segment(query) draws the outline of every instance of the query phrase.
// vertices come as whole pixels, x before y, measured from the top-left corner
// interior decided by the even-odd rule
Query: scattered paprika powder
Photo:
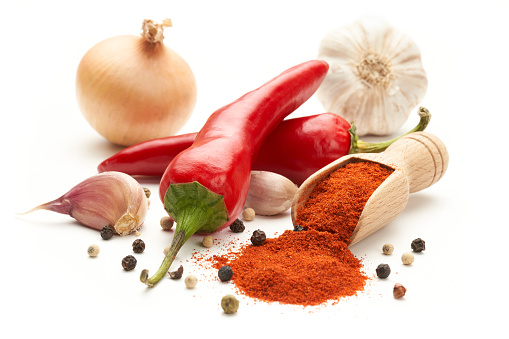
[[[212,256],[214,267],[218,268],[224,265],[229,265],[235,273],[232,280],[242,294],[262,301],[309,306],[322,304],[328,301],[338,302],[342,297],[353,296],[363,290],[368,278],[362,269],[362,262],[352,254],[348,247],[349,242],[364,206],[371,195],[376,189],[393,171],[377,164],[363,161],[351,163],[337,170],[316,186],[303,209],[303,213],[297,220],[304,229],[298,232],[288,230],[276,238],[268,238],[262,246],[245,245],[235,252],[220,256]]]

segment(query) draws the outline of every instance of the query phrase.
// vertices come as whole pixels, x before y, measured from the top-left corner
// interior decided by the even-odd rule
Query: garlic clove
[[[257,215],[272,216],[285,212],[291,207],[293,198],[298,189],[297,185],[287,178],[281,175],[272,172],[260,171],[251,171],[250,185],[245,205],[246,208],[252,208]]]
[[[110,226],[120,235],[127,235],[139,229],[144,222],[148,209],[148,200],[144,190],[134,178],[124,173],[111,171],[101,173],[91,177],[78,184],[58,199],[40,205],[23,214],[30,213],[41,209],[69,215],[85,226],[100,230],[106,225]]]
[[[329,73],[315,94],[326,110],[337,114],[356,124],[358,136],[370,134],[377,135],[387,135],[397,131],[408,118],[409,114],[422,100],[427,90],[427,77],[421,61],[421,55],[416,43],[402,32],[391,26],[388,22],[376,17],[368,17],[359,20],[348,26],[330,32],[322,39],[317,58],[329,62]]]

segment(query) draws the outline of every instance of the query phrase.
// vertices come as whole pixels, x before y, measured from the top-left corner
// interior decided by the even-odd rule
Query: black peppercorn
[[[391,271],[391,270],[388,264],[380,264],[376,269],[376,273],[379,278],[384,279],[388,277],[390,275]]]
[[[244,224],[243,223],[240,219],[236,219],[235,222],[234,222],[229,226],[231,231],[235,233],[239,233],[244,232],[245,228]]]
[[[122,266],[124,269],[124,270],[128,271],[132,270],[136,267],[137,261],[135,257],[131,255],[127,255],[129,256],[124,257],[122,261]]]
[[[412,240],[411,246],[412,250],[417,253],[422,252],[424,249],[425,251],[425,241],[420,238],[419,238]]]
[[[100,232],[101,236],[104,240],[108,240],[112,238],[114,234],[114,229],[108,226],[104,226],[101,230]]]
[[[136,239],[132,244],[133,251],[136,253],[141,253],[143,252],[145,248],[145,244],[143,240],[139,239]]]
[[[182,265],[180,265],[180,267],[175,271],[169,272],[169,275],[170,279],[175,279],[173,280],[181,279],[183,274],[183,272],[184,270]]]
[[[293,231],[298,232],[303,231],[304,229],[303,227],[299,225],[295,225]]]
[[[219,279],[224,282],[228,281],[232,278],[233,274],[233,272],[230,266],[226,265],[219,269],[218,274]]]
[[[254,246],[258,246],[263,245],[266,239],[266,236],[264,232],[260,230],[255,230],[257,231],[254,231],[251,237],[251,241]]]

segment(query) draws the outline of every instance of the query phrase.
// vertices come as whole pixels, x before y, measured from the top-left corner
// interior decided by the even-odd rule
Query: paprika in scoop
[[[329,66],[325,61],[312,60],[293,67],[289,69],[257,89],[246,94],[232,103],[217,110],[208,119],[196,137],[192,145],[174,157],[163,174],[160,185],[160,197],[168,214],[176,221],[177,225],[170,249],[159,269],[152,277],[148,278],[148,270],[143,270],[139,280],[152,287],[165,275],[183,244],[196,232],[211,233],[230,225],[242,211],[248,192],[252,163],[265,139],[283,119],[311,97],[326,76]]]
[[[355,126],[336,114],[330,113],[323,113],[314,115],[284,120],[266,139],[252,165],[252,170],[273,172],[284,176],[299,185],[313,173],[339,158],[348,154],[359,153],[377,153],[383,151],[400,137],[377,143],[370,143],[359,140],[355,132]],[[175,156],[192,145],[196,137],[196,132],[180,135],[150,140],[125,148],[102,162],[98,167],[98,172],[117,171],[133,175],[162,176],[168,165]],[[421,107],[418,112],[420,120],[417,126],[404,135],[425,130],[431,117],[427,109]]]

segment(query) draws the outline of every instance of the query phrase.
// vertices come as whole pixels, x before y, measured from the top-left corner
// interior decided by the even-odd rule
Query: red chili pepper
[[[284,120],[265,140],[252,166],[252,170],[267,171],[274,172],[284,176],[299,185],[309,176],[333,161],[345,155],[355,153],[374,153],[383,151],[398,138],[378,143],[368,143],[357,139],[354,127],[344,119],[333,113],[324,113],[315,115]],[[168,165],[175,156],[192,145],[197,133],[190,133],[181,135],[151,140],[126,148],[105,160],[98,167],[99,172],[110,171],[118,171],[133,175],[162,176]],[[422,107],[419,111],[420,120],[417,126],[408,133],[425,130],[430,118],[430,113]]]
[[[193,144],[173,158],[164,173],[160,185],[160,197],[167,211],[177,223],[174,237],[168,253],[159,269],[154,276],[148,278],[148,270],[143,270],[140,280],[149,286],[153,286],[165,275],[179,250],[192,234],[198,232],[211,233],[231,224],[241,212],[248,193],[252,163],[266,137],[275,129],[283,119],[311,97],[326,76],[329,66],[325,61],[312,60],[291,68],[252,92],[246,94],[234,102],[221,108],[212,114],[197,135]]]

